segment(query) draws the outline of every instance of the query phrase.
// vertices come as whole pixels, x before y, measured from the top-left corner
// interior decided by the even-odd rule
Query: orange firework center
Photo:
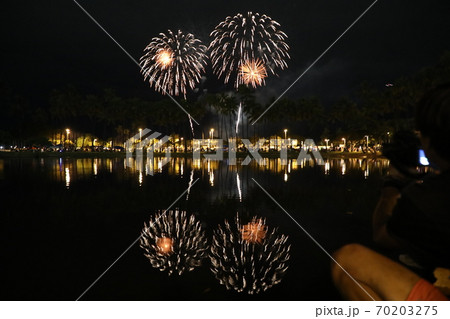
[[[167,237],[157,238],[156,244],[160,253],[164,254],[168,254],[172,252],[173,250],[173,242],[171,238]]]
[[[242,239],[248,242],[261,244],[264,239],[266,236],[267,231],[267,227],[261,219],[256,219],[246,225],[242,226],[241,231],[241,233]]]
[[[171,64],[172,62],[172,54],[170,51],[164,50],[159,53],[157,58],[157,62],[163,66],[161,67],[165,67]]]
[[[239,75],[241,82],[246,84],[250,84],[255,87],[262,84],[264,80],[267,76],[266,70],[264,66],[262,61],[258,59],[259,60],[253,61],[247,61],[243,63],[240,67],[240,71]]]

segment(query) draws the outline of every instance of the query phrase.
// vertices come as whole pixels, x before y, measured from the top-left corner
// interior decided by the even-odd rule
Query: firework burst
[[[178,95],[186,96],[187,89],[192,89],[200,82],[201,76],[205,69],[207,57],[207,47],[204,45],[190,33],[186,34],[179,30],[175,33],[168,29],[167,34],[161,33],[159,37],[153,38],[151,43],[144,49],[145,54],[141,58],[141,72],[144,76],[144,80],[149,80],[150,86],[163,94]]]
[[[171,65],[172,65],[173,59],[173,52],[168,50],[161,50],[156,56],[156,61],[157,67],[161,68],[163,70],[167,68]]]
[[[169,275],[173,273],[181,274],[186,271],[190,271],[201,265],[202,259],[206,257],[208,248],[206,242],[205,233],[201,227],[200,222],[192,215],[188,217],[185,211],[168,211],[165,213],[159,213],[149,220],[149,224],[144,224],[144,228],[141,235],[140,246],[145,251],[144,255],[149,259],[153,267],[164,271],[168,271]]]
[[[246,61],[240,66],[238,75],[237,80],[238,85],[241,84],[250,85],[255,88],[259,85],[263,85],[265,83],[264,79],[268,76],[265,68],[261,60],[257,59],[256,61]]]
[[[288,236],[283,235],[279,235],[276,229],[269,230],[264,219],[254,217],[251,222],[242,225],[237,215],[234,223],[230,224],[227,220],[224,227],[220,226],[214,233],[210,254],[211,266],[211,270],[220,283],[224,285],[228,289],[233,289],[239,292],[246,292],[250,294],[258,293],[266,290],[279,283],[288,267],[287,264],[290,258],[289,252],[290,247],[287,243]]]
[[[280,24],[266,15],[262,15],[258,13],[249,12],[246,14],[238,14],[233,17],[229,16],[214,29],[210,35],[212,38],[209,48],[211,56],[213,70],[216,75],[220,77],[224,76],[225,83],[228,83],[233,76],[236,88],[240,83],[236,74],[241,68],[260,60],[259,66],[264,68],[264,73],[276,74],[276,69],[283,69],[287,68],[287,63],[289,46],[285,42],[287,35],[279,29]],[[249,83],[261,85],[265,83],[261,81],[251,82]]]

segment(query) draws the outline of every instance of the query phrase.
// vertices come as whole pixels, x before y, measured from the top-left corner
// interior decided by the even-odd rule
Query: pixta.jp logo
[[[282,165],[286,165],[288,158],[288,152],[292,142],[288,139],[270,139],[272,140],[260,139],[254,143],[247,139],[240,139],[239,142],[235,139],[228,139],[228,147],[224,147],[224,140],[220,139],[193,139],[190,148],[192,152],[194,160],[200,160],[202,156],[209,160],[220,161],[224,160],[224,153],[227,152],[228,165],[237,165],[237,154],[240,153],[248,154],[240,164],[244,166],[249,164],[254,158],[259,165],[267,165],[259,151],[268,145],[277,145],[277,149]],[[154,153],[158,152],[158,169],[160,169],[170,161],[171,153],[174,148],[170,136],[163,135],[158,132],[151,133],[150,129],[146,128],[126,141],[125,145],[126,151],[126,159],[127,167],[131,167],[132,159],[135,155],[136,169],[142,172],[145,171],[147,175],[153,175],[154,169]],[[324,161],[316,145],[312,139],[306,139],[302,144],[296,162],[314,160],[317,165],[324,165]],[[144,153],[146,158],[144,162]]]

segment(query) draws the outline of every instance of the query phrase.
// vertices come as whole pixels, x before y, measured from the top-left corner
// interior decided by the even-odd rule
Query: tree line
[[[382,140],[386,137],[386,133],[413,128],[414,107],[422,95],[433,86],[450,81],[450,52],[446,52],[436,65],[425,68],[413,75],[401,78],[380,88],[368,83],[362,83],[354,95],[341,97],[330,105],[323,105],[318,97],[304,97],[299,99],[281,98],[255,125],[251,125],[276,99],[264,103],[258,103],[254,90],[243,86],[236,91],[203,94],[187,101],[182,99],[177,101],[200,125],[193,123],[194,138],[209,137],[209,128],[214,128],[214,136],[226,139],[234,137],[257,138],[255,137],[283,136],[283,129],[288,128],[290,138],[336,139],[345,138],[349,140],[363,139],[365,135],[370,135],[373,139]],[[56,134],[62,134],[68,128],[79,136],[92,136],[101,141],[113,140],[117,143],[122,143],[131,136],[136,134],[139,128],[147,127],[167,135],[174,134],[188,138],[193,138],[191,123],[187,115],[170,99],[165,97],[158,101],[149,101],[139,98],[126,98],[118,96],[113,90],[107,89],[97,94],[84,94],[72,85],[53,90],[46,105],[35,107],[24,97],[16,95],[5,85],[0,85],[2,111],[0,119],[0,144],[22,145],[43,144]],[[239,116],[239,130],[236,134],[236,124]]]

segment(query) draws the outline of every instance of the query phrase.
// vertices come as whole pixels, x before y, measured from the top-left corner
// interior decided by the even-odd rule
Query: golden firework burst
[[[286,42],[287,36],[281,29],[281,25],[270,17],[266,15],[255,12],[246,12],[227,17],[214,28],[210,35],[212,39],[209,48],[213,72],[219,77],[223,78],[225,83],[232,82],[237,90],[239,85],[244,83],[240,77],[240,72],[239,67],[246,61],[253,61],[260,59],[264,66],[264,71],[268,74],[276,75],[279,70],[283,70],[287,68],[287,60],[290,58],[289,53],[289,47]],[[255,86],[263,84],[264,77],[252,75],[248,77],[248,82]]]
[[[173,56],[171,51],[167,50],[160,50],[162,51],[158,53],[156,59],[157,62],[163,69],[171,65],[173,60]]]
[[[186,97],[188,90],[193,90],[201,80],[207,64],[207,47],[191,33],[185,33],[180,30],[173,32],[169,29],[166,34],[160,32],[160,37],[154,37],[150,43],[144,49],[145,54],[140,58],[141,72],[144,76],[144,80],[149,82],[150,87],[154,87],[156,91],[166,94]]]
[[[239,70],[238,79],[238,83],[241,84],[251,85],[256,88],[258,85],[264,85],[264,80],[267,76],[267,71],[261,59],[254,60],[246,61],[240,66]]]

